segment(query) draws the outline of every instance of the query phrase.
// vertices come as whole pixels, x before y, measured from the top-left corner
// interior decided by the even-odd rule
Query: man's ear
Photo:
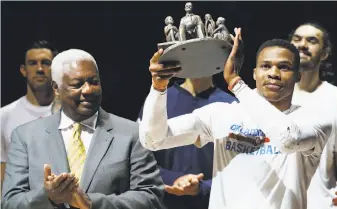
[[[27,76],[27,71],[25,65],[20,65],[20,71],[22,75],[22,76],[26,78]]]
[[[59,98],[59,88],[58,84],[54,81],[52,81],[52,86],[54,93],[55,97]]]
[[[330,53],[330,49],[328,48],[326,48],[321,55],[321,56],[320,60],[323,61],[324,61],[328,58]]]
[[[254,68],[253,73],[253,77],[256,82],[256,68]]]

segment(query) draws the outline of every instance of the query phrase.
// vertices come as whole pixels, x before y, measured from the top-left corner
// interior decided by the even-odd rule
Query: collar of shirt
[[[294,111],[298,108],[300,108],[300,106],[298,105],[291,104],[291,107],[290,105],[289,109],[282,111],[284,114],[288,114]],[[253,91],[254,91],[259,95],[262,97],[262,96],[257,90],[257,88],[253,89]]]
[[[216,89],[216,88],[217,87],[213,86],[201,92],[197,93],[195,97],[198,97],[202,98],[207,99],[211,96]],[[184,82],[184,81],[176,81],[173,85],[177,90],[181,92],[190,96],[192,96],[192,94],[188,91],[182,87],[181,88],[181,84],[185,83]]]
[[[69,128],[71,126],[76,122],[70,118],[62,111],[61,114],[61,119],[60,124],[58,128],[58,129],[62,130],[63,129]],[[92,130],[95,130],[98,116],[98,110],[94,115],[87,119],[80,122],[80,124]]]

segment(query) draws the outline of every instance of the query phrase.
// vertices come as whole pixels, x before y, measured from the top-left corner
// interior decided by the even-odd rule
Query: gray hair
[[[83,50],[77,49],[70,49],[60,53],[53,59],[51,67],[52,80],[56,82],[58,86],[62,86],[62,80],[65,73],[69,72],[72,68],[76,67],[76,62],[81,61],[87,60],[88,61],[92,61],[95,65],[98,72],[98,68],[95,60],[92,55],[87,52]]]

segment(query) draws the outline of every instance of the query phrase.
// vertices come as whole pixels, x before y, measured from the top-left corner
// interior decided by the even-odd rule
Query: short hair
[[[306,22],[302,24],[297,27],[290,33],[288,37],[289,41],[291,41],[296,30],[300,27],[305,25],[309,25],[318,29],[322,31],[323,35],[323,50],[325,50],[328,54],[329,57],[332,53],[332,42],[331,44],[330,36],[327,30],[319,23],[314,21],[309,21],[311,22]]]
[[[95,65],[98,72],[98,68],[95,60],[93,56],[87,52],[83,50],[77,49],[70,49],[65,51],[61,52],[53,59],[51,67],[52,79],[52,80],[56,82],[58,86],[62,86],[62,81],[64,74],[70,70],[71,68],[71,64],[78,61],[85,61],[83,60],[92,61]]]
[[[35,41],[30,45],[25,48],[24,55],[24,62],[22,63],[25,63],[26,59],[27,52],[32,49],[49,49],[52,53],[54,58],[58,53],[58,51],[52,43],[46,40],[37,40],[39,41]]]
[[[299,71],[300,61],[300,57],[298,49],[291,43],[289,41],[282,39],[273,39],[271,40],[265,41],[259,48],[256,55],[256,59],[257,61],[258,57],[262,50],[268,47],[278,47],[287,49],[293,53],[294,55],[293,71]]]

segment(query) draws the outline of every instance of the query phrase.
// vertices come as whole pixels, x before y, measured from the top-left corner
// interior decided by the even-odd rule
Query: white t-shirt
[[[308,199],[307,209],[321,209],[334,208],[332,201],[333,198],[336,197],[335,193],[337,190],[336,180],[337,172],[337,149],[336,145],[337,135],[337,123],[336,125],[337,116],[336,112],[337,108],[337,87],[334,86],[325,81],[314,91],[310,93],[303,91],[299,90],[296,85],[293,98],[293,103],[295,103],[305,107],[311,106],[313,111],[325,111],[330,112],[331,116],[335,118],[334,123],[334,128],[329,139],[324,148],[323,152],[321,156],[320,163],[312,179],[307,193]]]
[[[36,106],[32,104],[27,100],[26,95],[17,100],[5,106],[0,108],[1,124],[1,162],[6,162],[8,150],[11,139],[11,134],[14,129],[23,124],[39,118],[44,117],[51,115],[51,110],[52,104],[48,106]]]
[[[308,205],[307,209],[320,209],[337,208],[333,206],[332,199],[336,197],[335,192],[337,192],[337,187],[336,183],[337,179],[337,135],[336,136],[337,130],[337,123],[336,118],[334,127],[334,131],[331,135],[325,147],[321,156],[320,163],[313,177],[309,187],[307,195],[308,197]]]
[[[295,85],[292,101],[292,104],[302,106],[304,106],[313,102],[315,102],[318,104],[326,106],[328,104],[323,104],[319,102],[325,97],[336,97],[337,99],[337,87],[331,84],[326,81],[323,81],[321,85],[314,91],[310,93],[299,89],[298,84]]]
[[[160,93],[152,88],[144,104],[143,119],[140,124],[140,140],[143,146],[152,150],[166,149],[195,143],[196,139],[200,137],[200,145],[202,146],[209,142],[214,142],[214,147],[213,179],[209,207],[211,209],[225,208],[226,209],[306,209],[306,193],[310,180],[316,169],[322,148],[331,132],[331,120],[320,114],[313,114],[314,127],[307,123],[307,112],[300,111],[297,105],[282,113],[255,92],[245,86],[236,95],[240,102],[231,104],[221,103],[216,103],[205,106],[191,113],[167,120],[166,109],[166,92]]]

